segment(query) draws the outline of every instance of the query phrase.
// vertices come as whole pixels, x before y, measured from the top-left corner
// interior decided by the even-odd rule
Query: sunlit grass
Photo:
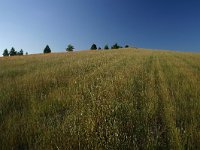
[[[158,51],[139,49],[121,49],[117,50],[93,51],[41,55],[19,56],[0,59],[0,149],[199,149],[200,147],[200,56],[199,54],[164,51]]]

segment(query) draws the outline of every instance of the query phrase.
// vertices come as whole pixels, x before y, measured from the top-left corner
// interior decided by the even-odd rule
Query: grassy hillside
[[[55,54],[9,57],[11,58],[0,58],[0,149],[200,149],[200,54],[169,52],[171,51],[155,51],[139,49],[121,49],[117,50],[77,52],[60,54]]]

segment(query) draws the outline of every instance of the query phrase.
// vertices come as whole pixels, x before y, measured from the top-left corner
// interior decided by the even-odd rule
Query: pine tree
[[[91,46],[91,50],[97,50],[97,48],[96,44],[94,44]]]
[[[18,53],[18,55],[23,55],[23,50],[21,49]]]
[[[109,49],[109,46],[107,45],[105,45],[104,49],[107,50]]]
[[[17,53],[13,47],[12,47],[9,53],[10,56],[14,56],[18,54]]]
[[[3,53],[4,58],[5,56],[9,56],[9,53],[7,49],[5,49]]]
[[[51,53],[51,50],[49,46],[47,45],[44,50],[44,53]]]

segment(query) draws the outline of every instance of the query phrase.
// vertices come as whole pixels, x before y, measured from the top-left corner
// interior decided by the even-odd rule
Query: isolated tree
[[[17,53],[13,47],[12,47],[9,53],[10,56],[15,56]]]
[[[101,50],[101,47],[99,47],[98,50]]]
[[[97,50],[97,48],[96,44],[94,44],[91,46],[91,50]]]
[[[113,49],[118,49],[122,47],[120,46],[116,43],[117,44],[115,44],[110,48]]]
[[[74,46],[70,44],[69,44],[67,48],[66,47],[66,51],[71,52],[74,50]]]
[[[47,45],[44,50],[44,53],[51,53],[51,50],[49,46]]]
[[[125,48],[129,48],[129,45],[125,45]]]
[[[107,50],[109,49],[109,46],[107,45],[105,45],[104,49]]]
[[[5,56],[9,56],[9,53],[7,49],[5,49],[3,53],[4,58]]]
[[[23,49],[20,50],[20,55],[24,55]]]
[[[26,52],[26,55],[28,55],[28,52]]]

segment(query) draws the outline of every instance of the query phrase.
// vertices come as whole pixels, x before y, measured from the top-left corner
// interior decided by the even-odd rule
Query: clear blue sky
[[[112,45],[116,42],[123,46],[127,44],[139,47],[158,49],[170,49],[174,50],[200,52],[200,0],[0,0],[0,55],[3,51],[6,48],[10,50],[12,46],[17,50],[23,49],[25,52],[34,53],[41,53],[48,43],[53,52],[60,52],[65,51],[66,46],[70,44],[74,45],[77,50],[89,49],[92,43],[96,43],[97,45],[102,47],[106,44]]]

